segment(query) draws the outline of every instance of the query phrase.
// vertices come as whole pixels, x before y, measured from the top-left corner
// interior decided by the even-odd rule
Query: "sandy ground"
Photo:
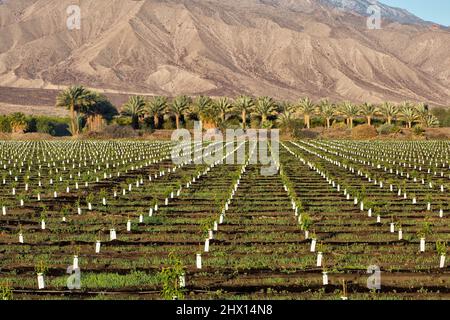
[[[0,102],[0,115],[10,114],[16,112],[21,112],[27,115],[50,116],[65,117],[69,115],[68,111],[65,109],[52,106],[32,106],[28,105],[26,106],[22,105],[6,104]]]

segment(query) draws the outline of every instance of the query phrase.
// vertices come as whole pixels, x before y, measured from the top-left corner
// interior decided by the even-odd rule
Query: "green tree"
[[[154,129],[157,129],[159,126],[159,118],[167,106],[167,98],[165,97],[160,96],[156,96],[147,101],[145,107],[145,114],[149,115],[149,116],[153,117]]]
[[[26,117],[23,113],[17,112],[8,116],[12,132],[24,132],[26,131],[28,126],[28,122]]]
[[[370,125],[372,124],[372,119],[376,116],[378,112],[378,108],[374,105],[369,103],[365,103],[361,106],[360,110],[360,114],[367,118],[367,124]]]
[[[440,126],[440,122],[437,117],[431,114],[429,114],[423,121],[423,125],[428,128],[434,127],[438,127]]]
[[[411,105],[410,103],[406,102],[404,102],[401,107],[400,112],[401,119],[405,121],[407,124],[407,128],[411,129],[412,127],[412,125],[418,118],[416,111]]]
[[[384,117],[389,125],[392,124],[392,120],[396,117],[399,112],[398,107],[395,105],[388,102],[384,102],[386,103],[383,103],[379,110],[381,115]]]
[[[213,101],[210,97],[206,96],[199,96],[194,102],[191,108],[193,112],[197,114],[199,119],[203,122],[213,123],[217,125],[219,121],[219,114],[217,109],[215,109],[213,105]]]
[[[432,115],[434,115],[437,119],[441,127],[450,127],[450,106],[446,108],[439,107],[441,108],[434,108],[430,111]]]
[[[326,128],[328,128],[328,130],[331,126],[331,119],[335,116],[336,112],[336,107],[328,102],[328,100],[324,100],[320,103],[319,108],[319,113],[326,121]]]
[[[176,128],[179,129],[180,127],[180,119],[185,113],[189,108],[191,103],[191,99],[185,95],[183,95],[175,98],[172,103],[168,106],[168,109],[167,109],[169,113],[175,116],[176,122]]]
[[[231,110],[232,106],[232,102],[227,98],[226,97],[222,97],[215,101],[213,103],[214,109],[215,107],[218,112],[220,117],[221,122],[223,123],[225,122],[227,113]]]
[[[264,124],[269,116],[276,114],[276,104],[272,98],[265,96],[264,97],[260,97],[255,105],[254,110],[254,114],[260,117],[261,117],[261,125],[265,125]]]
[[[293,130],[293,126],[295,119],[293,113],[288,110],[278,114],[278,116],[277,123],[279,128],[284,130],[288,133],[291,134]]]
[[[135,130],[139,128],[139,118],[144,114],[146,102],[145,103],[145,98],[141,96],[131,96],[128,101],[128,102],[123,105],[122,112],[124,115],[129,116],[132,118],[132,126]]]
[[[234,110],[239,113],[240,113],[241,117],[242,125],[242,127],[245,131],[246,127],[247,119],[247,115],[251,113],[252,109],[254,106],[254,102],[252,98],[244,95],[240,95],[235,101],[234,106]]]
[[[102,128],[104,120],[108,121],[108,122],[112,120],[114,116],[118,115],[118,111],[107,98],[103,95],[93,91],[93,103],[87,106],[84,106],[80,111],[86,115],[87,119],[87,126],[89,130],[99,130]]]
[[[340,111],[344,116],[346,118],[346,122],[350,129],[354,128],[353,127],[353,120],[357,117],[360,112],[360,109],[355,105],[349,102],[344,102],[340,109]]]
[[[427,104],[423,103],[420,103],[414,106],[414,107],[418,120],[421,124],[422,126],[426,127],[426,121],[428,117],[429,113],[429,108]]]
[[[92,92],[82,86],[73,86],[66,89],[59,93],[56,99],[56,107],[63,107],[69,109],[70,113],[71,123],[71,131],[73,135],[78,135],[80,130],[80,126],[77,122],[78,117],[77,116],[78,112],[84,110],[94,103],[95,103],[95,97]]]
[[[306,128],[310,129],[311,127],[311,116],[315,114],[316,112],[316,107],[312,100],[310,98],[306,97],[299,101],[297,107],[299,112],[303,115]]]

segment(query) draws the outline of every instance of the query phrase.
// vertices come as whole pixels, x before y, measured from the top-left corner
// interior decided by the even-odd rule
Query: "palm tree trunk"
[[[179,129],[180,116],[177,114],[175,115],[176,119],[176,128]]]
[[[95,121],[95,130],[98,130],[99,131],[103,129],[103,119],[101,115],[99,114],[97,115],[96,115],[94,119]]]
[[[411,129],[412,127],[412,122],[408,122],[408,128]]]
[[[351,130],[353,127],[353,119],[351,116],[349,119],[349,126]]]
[[[74,104],[73,101],[70,105],[70,113],[71,121],[72,131],[72,135],[76,135],[77,134],[75,124],[75,117]]]
[[[263,114],[262,117],[261,125],[263,125],[267,120],[267,115]]]
[[[79,113],[75,112],[75,116],[74,120],[76,135],[78,135],[80,131],[79,129],[80,129],[79,127],[80,125],[78,121],[78,114]]]
[[[367,120],[369,127],[371,124],[371,116],[367,116]]]
[[[390,126],[391,125],[392,119],[389,115],[387,118],[387,121]]]
[[[157,129],[159,126],[159,118],[158,114],[154,114],[153,119],[154,117],[154,129]]]
[[[244,109],[242,112],[242,127],[244,131],[246,128],[246,112]]]
[[[304,121],[307,128],[308,129],[310,129],[310,116],[305,114],[304,117]]]
[[[326,120],[327,127],[329,130],[330,126],[330,118],[327,117]]]

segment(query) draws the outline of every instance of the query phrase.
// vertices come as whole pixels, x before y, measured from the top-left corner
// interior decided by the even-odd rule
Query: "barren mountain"
[[[367,29],[367,7],[375,1],[357,0],[97,0],[75,1],[81,8],[81,30],[69,30],[66,25],[68,6],[74,4],[73,0],[2,0],[0,4],[0,86],[39,88],[50,88],[77,83],[113,91],[171,95],[183,94],[234,95],[244,93],[254,95],[266,95],[293,100],[306,94],[316,99],[327,97],[334,100],[373,101],[425,100],[438,105],[450,105],[450,30],[421,20],[404,10],[381,5],[382,27],[379,31]]]

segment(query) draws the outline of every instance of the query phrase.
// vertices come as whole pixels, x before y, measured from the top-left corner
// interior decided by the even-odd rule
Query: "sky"
[[[406,9],[417,16],[425,20],[435,22],[446,26],[450,26],[450,0],[379,0],[383,3],[392,6]]]

